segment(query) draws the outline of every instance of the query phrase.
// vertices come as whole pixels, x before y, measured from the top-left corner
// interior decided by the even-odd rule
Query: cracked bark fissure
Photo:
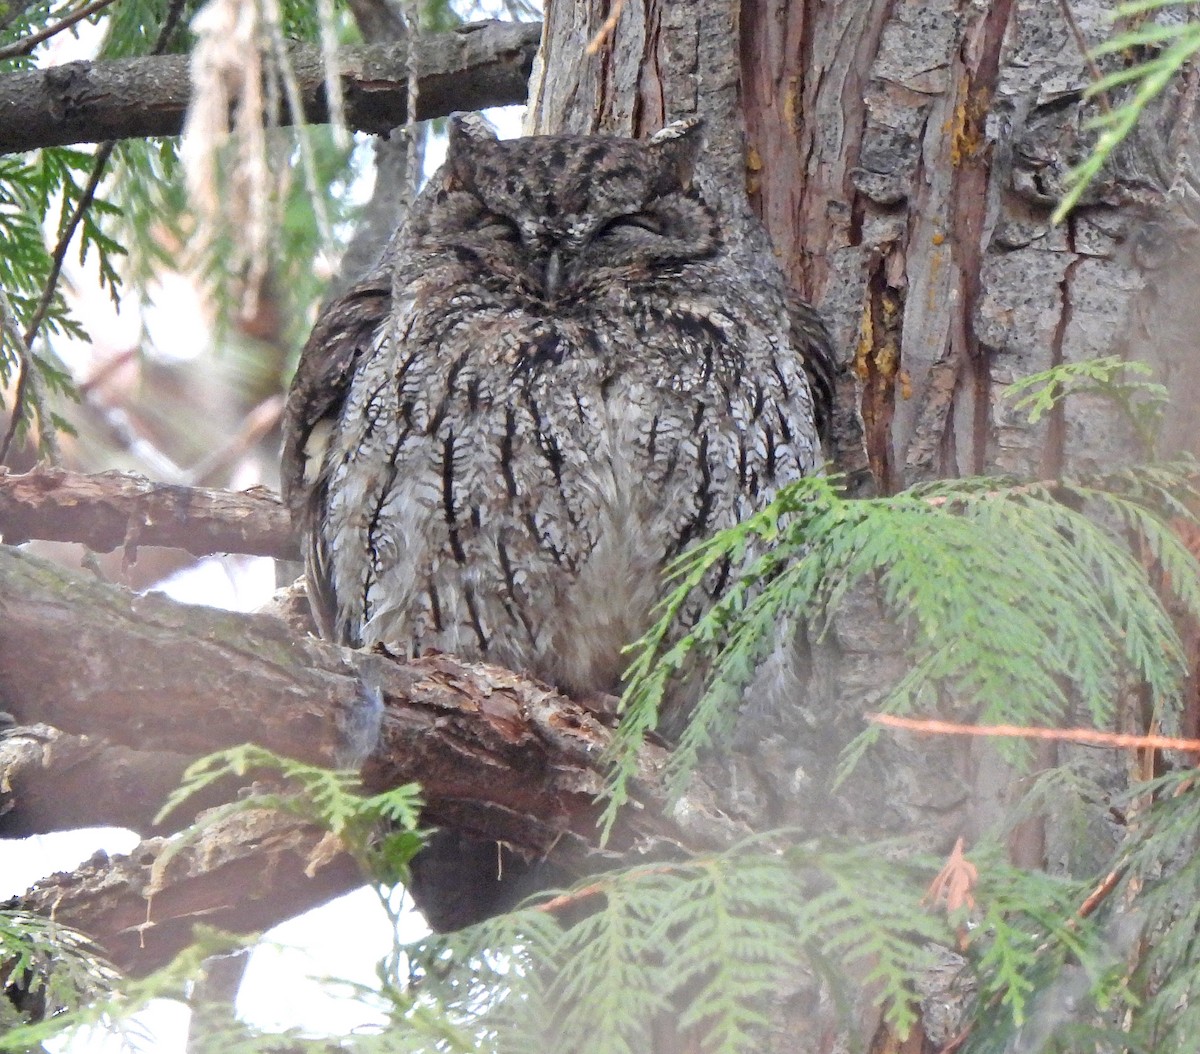
[[[40,70],[20,71],[0,76],[0,153],[15,153],[43,147],[130,138],[179,135],[191,94],[188,55],[69,63]],[[443,116],[456,109],[476,109],[524,102],[527,82],[540,36],[540,24],[484,22],[421,38],[415,62],[419,81],[417,119]],[[388,43],[342,49],[338,54],[348,123],[354,129],[382,134],[405,123],[408,92],[408,44]],[[289,50],[309,124],[328,121],[321,53],[317,46],[296,44]],[[295,115],[283,114],[283,123],[293,123]]]
[[[993,149],[986,126],[1000,71],[1000,60],[1015,0],[995,0],[966,33],[960,48],[961,64],[950,67],[960,86],[952,150],[957,169],[951,190],[950,221],[960,296],[952,329],[953,349],[962,367],[970,371],[970,382],[974,389],[973,454],[971,471],[985,472],[990,408],[990,362],[982,352],[974,323],[981,291],[981,271],[989,237],[985,234]],[[944,412],[948,418],[949,404]]]

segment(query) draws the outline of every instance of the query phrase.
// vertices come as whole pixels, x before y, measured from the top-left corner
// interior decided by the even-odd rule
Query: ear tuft
[[[450,115],[447,152],[447,172],[458,184],[467,189],[472,189],[475,184],[475,175],[480,154],[490,145],[498,142],[496,133],[480,114],[473,112],[455,112]]]
[[[685,190],[690,189],[694,174],[695,164],[702,145],[701,130],[705,121],[699,116],[692,116],[671,123],[650,137],[646,142],[646,148],[651,155],[661,158],[664,168],[664,176],[677,187]]]

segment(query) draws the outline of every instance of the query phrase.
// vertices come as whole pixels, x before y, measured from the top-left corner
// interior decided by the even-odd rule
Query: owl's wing
[[[295,522],[300,518],[319,469],[325,443],[323,432],[337,419],[359,359],[371,346],[376,333],[388,318],[392,297],[392,267],[381,266],[365,276],[323,310],[301,352],[297,369],[290,387],[283,418],[284,443],[281,473],[282,494]]]
[[[321,468],[329,436],[338,418],[359,360],[372,346],[380,329],[387,324],[392,301],[392,267],[382,263],[324,309],[303,349],[288,395],[283,421],[284,443],[281,470],[282,494],[303,544],[310,606],[323,636],[332,636],[335,609],[318,522],[324,500]]]
[[[804,369],[812,397],[812,409],[818,434],[828,450],[831,440],[838,382],[845,370],[845,365],[837,361],[830,336],[822,319],[815,309],[791,290],[786,295],[786,308],[790,329],[791,344],[802,353]]]

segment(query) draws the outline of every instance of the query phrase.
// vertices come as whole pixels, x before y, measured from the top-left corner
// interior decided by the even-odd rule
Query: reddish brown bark
[[[227,552],[295,559],[300,555],[287,512],[274,494],[262,488],[239,493],[156,483],[139,476],[114,471],[89,475],[43,466],[23,474],[11,474],[0,466],[0,539],[13,546],[32,539],[79,542],[100,553],[123,547],[129,560],[136,560],[138,545],[175,547],[197,555]]]

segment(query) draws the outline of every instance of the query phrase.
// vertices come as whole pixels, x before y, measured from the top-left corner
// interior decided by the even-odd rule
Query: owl
[[[285,425],[285,491],[302,524],[311,604],[323,634],[354,647],[381,645],[405,657],[436,650],[488,661],[539,678],[574,696],[620,693],[625,646],[649,629],[666,562],[767,503],[781,486],[817,471],[832,372],[828,338],[814,310],[798,302],[788,312],[729,239],[694,177],[702,133],[699,119],[677,122],[648,139],[555,135],[499,141],[479,118],[452,118],[446,163],[421,194],[378,268],[327,309],[310,336],[289,399]]]

